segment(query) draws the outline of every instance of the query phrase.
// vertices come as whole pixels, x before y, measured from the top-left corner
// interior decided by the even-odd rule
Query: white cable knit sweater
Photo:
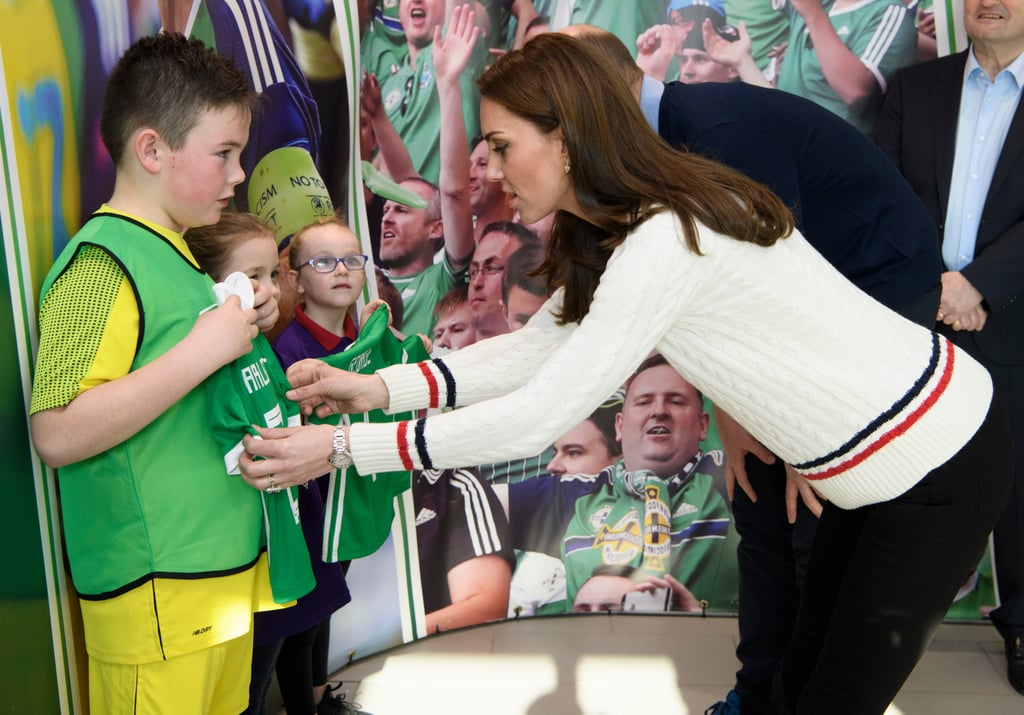
[[[772,451],[809,478],[825,497],[842,507],[853,508],[897,497],[955,454],[971,437],[986,416],[993,391],[987,370],[948,341],[886,309],[845,279],[797,233],[767,249],[701,229],[701,256],[686,248],[681,227],[675,215],[665,211],[640,225],[612,254],[586,317],[580,324],[558,326],[546,306],[521,330],[481,342],[432,362],[386,368],[379,372],[389,389],[391,411],[450,404],[466,407],[412,423],[352,425],[351,446],[356,467],[363,474],[402,468],[456,467],[536,454],[586,417],[655,350]],[[560,291],[546,305],[558,305]]]

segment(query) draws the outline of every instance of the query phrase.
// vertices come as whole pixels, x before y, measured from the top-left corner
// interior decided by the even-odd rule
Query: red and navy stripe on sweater
[[[429,398],[427,407],[435,409],[443,406],[451,408],[456,405],[456,386],[454,378],[446,364],[439,357],[431,360],[417,363],[427,385]],[[404,468],[410,470],[415,468],[412,458],[412,450],[414,446],[423,469],[434,468],[427,449],[424,433],[426,419],[422,418],[413,422],[403,422],[399,424],[397,433],[398,449]],[[411,442],[409,433],[410,425],[413,432]]]
[[[939,399],[948,387],[954,368],[954,350],[949,340],[933,333],[931,355],[928,363],[919,377],[901,398],[839,448],[817,459],[792,465],[810,480],[826,479],[854,468],[881,450],[888,444],[914,427]]]

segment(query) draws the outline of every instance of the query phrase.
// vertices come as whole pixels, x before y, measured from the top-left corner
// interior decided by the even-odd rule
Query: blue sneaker
[[[740,715],[740,704],[738,694],[732,689],[727,695],[725,701],[720,701],[712,705],[705,710],[704,715]]]

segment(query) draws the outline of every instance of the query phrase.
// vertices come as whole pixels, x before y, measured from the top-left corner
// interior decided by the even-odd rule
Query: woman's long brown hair
[[[477,81],[482,95],[535,125],[543,134],[560,130],[568,153],[576,196],[586,220],[561,211],[557,214],[541,274],[546,276],[550,289],[565,287],[560,323],[579,322],[588,311],[595,290],[611,254],[632,228],[660,210],[671,210],[680,217],[688,247],[699,255],[698,222],[717,232],[766,247],[793,231],[793,217],[782,201],[766,187],[725,166],[699,156],[673,149],[651,129],[624,79],[603,56],[576,38],[556,33],[538,35],[521,49],[506,54]]]

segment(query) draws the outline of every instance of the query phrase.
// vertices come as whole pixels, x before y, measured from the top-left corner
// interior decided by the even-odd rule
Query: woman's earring
[[[567,160],[564,166],[564,170],[565,174],[569,174],[571,170],[571,165],[569,161]]]

